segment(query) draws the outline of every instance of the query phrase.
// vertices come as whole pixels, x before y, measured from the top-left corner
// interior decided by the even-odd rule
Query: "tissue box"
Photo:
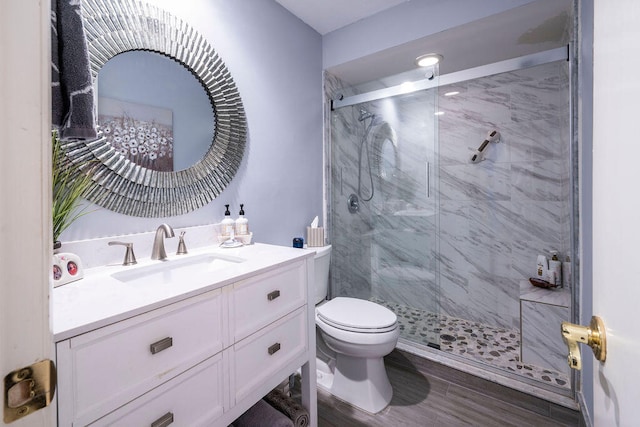
[[[324,228],[320,227],[315,228],[307,227],[307,247],[319,247],[324,246]]]

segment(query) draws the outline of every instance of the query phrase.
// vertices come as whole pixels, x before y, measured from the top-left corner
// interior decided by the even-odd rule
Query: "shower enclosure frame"
[[[501,73],[519,70],[561,60],[570,60],[571,44],[562,47],[523,56],[476,67],[443,75],[439,75],[437,79],[425,79],[413,82],[410,88],[402,84],[351,96],[331,100],[331,110],[400,95],[404,95],[420,91]]]
[[[571,267],[572,271],[571,305],[569,311],[572,322],[577,322],[579,314],[580,275],[579,254],[580,243],[579,230],[579,149],[577,130],[577,112],[575,108],[577,104],[577,57],[574,50],[576,45],[571,43],[566,46],[439,76],[438,79],[425,79],[413,83],[412,89],[399,85],[350,96],[327,94],[328,99],[325,126],[328,136],[325,152],[325,217],[328,221],[328,236],[331,236],[332,226],[329,213],[332,209],[331,202],[331,124],[330,119],[332,111],[340,108],[438,87],[501,73],[519,70],[562,60],[568,61],[569,113],[569,149],[570,225],[570,249],[573,260]],[[580,376],[572,369],[570,375],[571,386],[568,393],[560,390],[541,389],[538,395],[576,409],[576,393],[578,389]],[[514,381],[527,385],[538,386],[538,381],[528,381],[521,377],[512,375],[500,368],[483,365],[479,366],[480,370],[485,370],[489,373],[505,377],[497,380],[512,387]],[[463,368],[467,365],[472,366],[480,363],[467,360],[456,361],[452,355],[433,349],[424,349],[428,357],[454,367]],[[398,348],[411,351],[410,345],[400,341]],[[425,356],[420,350],[417,354]]]

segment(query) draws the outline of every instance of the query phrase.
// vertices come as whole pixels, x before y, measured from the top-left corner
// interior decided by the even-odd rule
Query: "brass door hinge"
[[[10,423],[49,405],[53,399],[56,386],[56,373],[54,361],[49,360],[45,360],[14,371],[5,376],[4,381],[4,423]]]

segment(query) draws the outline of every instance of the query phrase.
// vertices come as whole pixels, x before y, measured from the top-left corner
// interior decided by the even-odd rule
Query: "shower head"
[[[360,109],[360,115],[358,119],[358,121],[363,121],[369,118],[372,118],[376,115],[372,113],[371,113],[364,109]]]

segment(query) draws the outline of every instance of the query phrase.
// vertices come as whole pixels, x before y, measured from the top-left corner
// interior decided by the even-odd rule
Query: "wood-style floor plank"
[[[409,365],[399,365],[395,363],[386,363],[387,371],[394,390],[394,396],[389,406],[379,413],[374,415],[358,409],[319,389],[318,396],[319,426],[324,427],[363,427],[416,426],[424,427],[443,426],[579,426],[578,415],[569,410],[563,411],[561,419],[551,417],[513,404],[511,399],[501,400],[494,386],[489,396],[480,390],[467,388],[460,384],[458,377],[454,383],[442,378],[442,372],[438,372],[438,376],[432,376]],[[505,389],[505,396],[509,396],[509,389]]]

